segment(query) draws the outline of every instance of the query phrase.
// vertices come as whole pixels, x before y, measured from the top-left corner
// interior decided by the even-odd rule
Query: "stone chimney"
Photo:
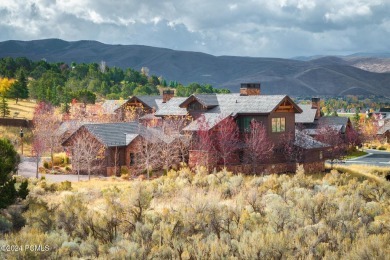
[[[320,100],[321,99],[317,97],[313,97],[312,100],[312,109],[316,109],[317,110],[316,112],[315,119],[319,119],[321,116]]]
[[[163,103],[165,103],[169,101],[173,96],[174,98],[174,90],[163,90]]]
[[[248,96],[259,95],[261,94],[260,89],[260,83],[241,83],[240,91],[240,95],[243,96]]]

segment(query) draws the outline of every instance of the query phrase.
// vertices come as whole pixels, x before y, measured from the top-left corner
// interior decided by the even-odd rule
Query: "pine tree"
[[[15,201],[17,194],[15,187],[15,181],[10,174],[14,171],[18,162],[18,158],[17,153],[14,148],[10,141],[6,139],[0,139],[0,208],[4,208],[11,204]]]
[[[0,103],[0,112],[3,118],[9,115],[10,113],[9,107],[4,95],[2,95]]]
[[[11,86],[7,94],[9,98],[14,98],[16,102],[17,103],[19,99],[23,99],[28,98],[28,93],[27,80],[24,70],[20,70],[17,77],[17,81],[14,82]]]

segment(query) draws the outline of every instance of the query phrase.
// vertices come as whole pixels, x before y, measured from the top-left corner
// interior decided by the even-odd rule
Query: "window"
[[[202,110],[202,106],[199,102],[195,101],[191,103],[188,106],[188,110],[191,111],[195,111]]]
[[[255,119],[252,117],[241,117],[237,119],[236,122],[239,127],[239,131],[242,132],[250,132],[251,123],[252,119]]]
[[[282,118],[272,118],[272,132],[285,132],[286,127],[285,124],[285,119],[284,117]]]
[[[134,153],[130,153],[130,166],[134,165],[135,163],[135,154]]]
[[[323,158],[323,152],[321,150],[319,153],[319,159],[322,160]]]

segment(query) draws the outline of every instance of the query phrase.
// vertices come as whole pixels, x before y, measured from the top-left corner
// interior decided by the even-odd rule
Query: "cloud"
[[[0,1],[0,41],[12,39],[25,40],[48,38],[60,38],[66,40],[97,40],[105,43],[118,44],[139,44],[193,51],[201,51],[216,55],[229,55],[287,57],[302,55],[329,54],[346,54],[361,51],[387,51],[387,42],[390,32],[390,24],[386,10],[390,9],[390,2],[385,0],[330,0],[326,1],[308,0],[245,0],[241,1],[223,0],[208,1],[204,0],[169,0],[165,1],[155,0],[143,1],[69,0],[65,1],[47,0],[16,0],[12,1]]]

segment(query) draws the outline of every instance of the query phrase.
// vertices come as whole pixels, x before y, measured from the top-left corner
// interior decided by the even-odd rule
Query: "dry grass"
[[[355,177],[360,178],[371,180],[379,183],[383,183],[386,182],[385,178],[384,178],[386,174],[390,173],[390,167],[382,167],[366,165],[359,165],[356,164],[352,165],[345,165],[347,166],[337,165],[333,166],[333,169],[350,174],[351,177]]]
[[[20,129],[19,127],[7,126],[0,126],[0,138],[6,138],[10,140],[14,145],[16,150],[20,153],[21,153],[20,133]],[[22,130],[24,131],[23,150],[23,155],[27,156],[31,156],[32,155],[31,150],[32,134],[33,136],[31,129],[25,128]]]
[[[72,187],[75,191],[86,190],[94,189],[97,190],[102,190],[106,188],[115,186],[121,189],[122,188],[126,188],[130,186],[130,182],[127,180],[122,180],[124,179],[114,177],[102,179],[95,178],[91,177],[93,178],[89,181],[72,182]]]
[[[24,100],[19,100],[17,104],[15,104],[15,100],[13,99],[7,99],[10,110],[10,114],[9,117],[13,118],[16,112],[20,113],[14,118],[23,119],[27,119],[31,120],[33,117],[34,110],[36,106],[36,102]]]

